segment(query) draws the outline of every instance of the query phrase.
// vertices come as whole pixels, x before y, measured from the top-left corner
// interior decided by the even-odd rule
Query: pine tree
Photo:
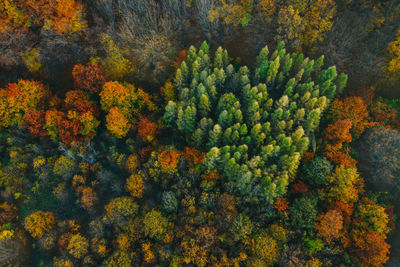
[[[323,56],[315,61],[300,55],[286,53],[284,43],[280,42],[271,56],[267,47],[263,48],[257,58],[256,67],[253,71],[244,65],[238,68],[231,64],[226,49],[218,48],[213,57],[209,57],[209,46],[204,42],[198,52],[194,47],[189,48],[188,56],[176,73],[177,101],[168,103],[163,119],[165,126],[177,129],[179,133],[184,134],[189,143],[206,152],[205,164],[209,171],[216,169],[223,172],[225,176],[231,180],[239,192],[248,195],[255,194],[254,199],[264,203],[273,201],[275,197],[285,193],[289,178],[294,176],[303,154],[307,149],[310,142],[309,137],[319,124],[322,113],[333,98],[346,84],[346,76],[337,74],[335,67],[323,69]],[[245,145],[252,149],[240,151]],[[186,80],[190,86],[185,85]]]

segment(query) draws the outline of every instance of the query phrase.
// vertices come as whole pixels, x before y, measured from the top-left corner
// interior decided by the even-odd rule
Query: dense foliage
[[[400,261],[398,222],[400,211],[399,183],[400,111],[398,86],[400,82],[400,5],[398,1],[338,0],[279,1],[275,0],[92,0],[0,0],[0,266],[271,266],[397,266]]]
[[[319,124],[321,115],[335,94],[342,91],[348,78],[344,75],[337,75],[335,67],[322,70],[323,56],[315,61],[300,55],[286,53],[282,42],[270,57],[268,47],[263,48],[257,58],[257,66],[253,73],[246,67],[235,68],[230,62],[227,51],[221,48],[217,49],[214,57],[210,57],[208,44],[204,42],[197,54],[195,47],[190,48],[187,58],[177,70],[174,81],[178,97],[177,102],[169,101],[163,118],[166,125],[175,128],[186,137],[188,143],[200,149],[206,147],[208,151],[204,160],[208,171],[219,170],[230,180],[241,194],[250,199],[255,198],[268,203],[285,193],[289,179],[294,177],[302,155],[307,150],[309,143],[309,136]]]

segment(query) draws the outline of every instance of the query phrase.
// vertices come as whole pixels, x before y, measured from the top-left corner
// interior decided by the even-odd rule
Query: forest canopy
[[[400,4],[393,0],[284,0],[0,0],[0,266],[172,266],[397,266],[400,261],[398,218],[400,214],[399,174],[400,82]]]

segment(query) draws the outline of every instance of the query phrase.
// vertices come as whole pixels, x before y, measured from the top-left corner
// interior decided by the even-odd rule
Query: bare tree
[[[395,192],[399,190],[400,186],[400,181],[399,177],[400,173],[400,134],[398,130],[388,129],[381,127],[375,127],[367,130],[361,138],[359,142],[358,157],[358,166],[365,176],[367,184],[371,185],[376,190],[388,191]]]
[[[168,14],[162,6],[151,0],[147,1],[139,0],[117,0],[114,4],[115,15],[118,17],[117,36],[117,41],[119,45],[130,51],[132,61],[134,62],[138,74],[140,78],[156,82],[161,82],[167,78],[172,64],[172,60],[176,53],[177,48],[174,44],[177,37],[177,31],[176,26],[180,24],[175,22],[177,19]],[[179,7],[170,7],[174,10]]]
[[[28,254],[27,252],[27,248],[26,248],[21,240],[15,237],[10,237],[12,238],[6,238],[0,241],[0,266],[23,266],[23,263],[26,259]]]
[[[208,43],[215,46],[217,39],[217,44],[221,45],[223,39],[227,32],[229,25],[225,25],[222,19],[217,18],[211,21],[210,18],[210,11],[214,9],[218,4],[218,0],[197,0],[195,4],[196,20],[203,32]]]
[[[175,28],[179,37],[181,46],[185,46],[186,44],[186,29],[188,25],[189,12],[188,8],[189,2],[188,0],[162,0],[160,1],[161,5],[167,14]]]

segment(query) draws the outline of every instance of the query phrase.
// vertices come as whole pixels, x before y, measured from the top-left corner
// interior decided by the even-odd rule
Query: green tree
[[[235,241],[240,241],[238,240],[246,241],[249,239],[252,233],[253,229],[253,225],[249,217],[244,214],[239,214],[234,220],[230,229]]]
[[[156,239],[160,240],[166,232],[168,227],[168,222],[167,218],[163,217],[161,213],[158,211],[153,209],[153,210],[149,212],[144,216],[143,221],[143,228],[145,235],[150,237]]]
[[[284,43],[280,42],[271,56],[267,47],[261,50],[255,69],[252,70],[245,66],[238,67],[231,63],[226,49],[218,48],[211,60],[208,49],[197,51],[193,46],[189,49],[187,58],[177,70],[175,80],[177,100],[169,102],[166,108],[163,119],[166,126],[177,130],[178,134],[183,135],[190,145],[206,152],[205,164],[208,171],[216,169],[223,173],[241,193],[254,194],[257,201],[270,202],[277,196],[286,192],[287,180],[295,176],[302,155],[308,148],[311,133],[318,127],[322,113],[336,93],[336,83],[344,84],[342,75],[340,79],[334,67],[323,69],[323,57],[315,61],[300,55],[286,53]],[[245,144],[251,148],[245,154],[235,149]],[[260,155],[258,160],[251,160]],[[230,151],[224,147],[232,147]],[[262,178],[264,172],[267,178]]]
[[[165,212],[169,213],[176,212],[178,209],[178,200],[177,200],[175,195],[174,192],[170,191],[165,191],[167,192],[163,192],[162,197],[162,207]]]
[[[296,228],[312,229],[317,216],[317,209],[316,211],[317,200],[316,198],[304,197],[295,200],[289,211],[292,225]]]
[[[332,172],[333,168],[332,164],[325,158],[323,157],[317,157],[314,159],[302,166],[300,173],[300,178],[308,184],[315,187],[320,187],[324,185],[327,177]]]
[[[74,161],[62,155],[56,161],[53,169],[54,173],[58,175],[66,178],[71,177],[74,173],[75,169],[75,165],[76,166]]]

